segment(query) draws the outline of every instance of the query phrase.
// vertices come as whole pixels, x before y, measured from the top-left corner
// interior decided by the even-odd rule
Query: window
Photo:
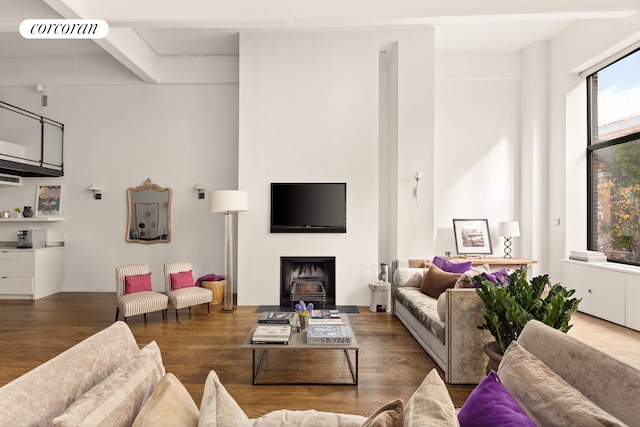
[[[609,261],[640,265],[640,49],[630,54],[587,77],[589,136],[587,153],[588,159],[588,228],[588,249],[605,252]]]

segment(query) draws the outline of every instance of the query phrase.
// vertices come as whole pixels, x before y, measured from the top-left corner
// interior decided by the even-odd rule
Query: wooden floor
[[[204,380],[211,369],[216,371],[226,388],[250,417],[256,417],[275,409],[310,409],[353,413],[367,416],[383,404],[395,398],[407,401],[426,375],[435,365],[395,316],[369,312],[368,307],[359,307],[360,313],[348,315],[360,345],[359,386],[252,386],[251,351],[239,348],[257,318],[256,307],[239,307],[234,313],[219,313],[219,306],[212,306],[211,316],[207,316],[205,307],[180,310],[181,324],[176,324],[174,312],[169,312],[168,322],[163,324],[160,313],[148,314],[146,322],[142,315],[129,319],[129,325],[140,347],[155,339],[160,348],[166,370],[175,374],[185,385],[199,406],[202,395]],[[113,322],[115,314],[115,296],[111,293],[62,293],[36,301],[20,301],[0,300],[0,385],[3,385]],[[574,317],[574,328],[571,334],[640,368],[640,333],[578,313]],[[344,359],[320,353],[307,352],[294,360],[286,353],[269,353],[269,365],[294,381],[300,378],[324,378],[347,370]],[[467,385],[449,386],[448,390],[457,408],[462,405],[474,387]],[[314,359],[313,368],[295,361]]]

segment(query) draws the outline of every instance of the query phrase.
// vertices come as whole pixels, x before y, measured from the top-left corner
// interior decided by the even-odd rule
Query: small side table
[[[388,282],[377,282],[375,283],[370,283],[369,288],[371,291],[370,305],[369,310],[372,312],[382,312],[391,313],[391,284]]]
[[[212,290],[212,299],[211,303],[215,305],[215,304],[219,304],[223,302],[224,298],[224,293],[226,281],[222,280],[223,281],[202,281],[201,283],[202,287],[208,289]]]

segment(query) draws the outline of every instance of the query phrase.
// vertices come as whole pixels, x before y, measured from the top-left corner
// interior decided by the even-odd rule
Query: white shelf
[[[33,217],[31,218],[0,218],[0,223],[3,222],[50,222],[63,221],[64,219],[65,218],[57,217]]]

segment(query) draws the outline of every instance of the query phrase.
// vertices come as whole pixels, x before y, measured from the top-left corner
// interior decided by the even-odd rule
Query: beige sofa
[[[638,405],[640,377],[639,370],[587,345],[567,334],[561,332],[532,319],[526,325],[517,341],[512,343],[505,353],[497,372],[500,381],[535,423],[540,426],[567,426],[572,425],[595,426],[640,426],[640,405]]]
[[[477,329],[483,322],[482,310],[484,306],[481,299],[477,296],[474,289],[447,289],[442,297],[437,299],[420,292],[420,285],[427,268],[410,268],[405,260],[394,261],[392,288],[394,313],[429,355],[444,372],[446,382],[452,384],[478,384],[486,375],[487,357],[483,351],[483,346],[493,339],[488,331]]]
[[[174,375],[164,372],[158,346],[153,342],[139,350],[127,325],[122,322],[117,322],[6,385],[0,388],[0,426],[166,426],[269,427],[283,426],[404,427],[430,425],[459,427],[458,417],[464,413],[490,417],[493,426],[503,410],[514,412],[514,407],[501,405],[494,395],[484,395],[485,399],[476,399],[487,379],[495,383],[490,375],[471,394],[459,412],[454,408],[444,383],[435,369],[428,373],[420,386],[406,403],[389,395],[389,402],[367,417],[358,415],[321,412],[311,409],[303,411],[276,410],[258,418],[250,419],[223,386],[215,372],[211,371],[206,379],[202,400],[198,408],[186,389]],[[498,371],[499,379],[519,406],[538,425],[607,425],[612,426],[637,425],[640,418],[640,407],[637,403],[640,372],[556,330],[535,321],[530,321],[517,341],[507,350]]]
[[[224,388],[215,372],[211,371],[206,380],[201,404],[198,408],[186,389],[174,375],[165,372],[158,346],[154,341],[140,349],[127,325],[120,321],[97,333],[0,388],[0,427],[35,426],[135,426],[216,426],[220,427],[259,426],[341,426],[345,427],[376,426],[403,426],[404,420],[420,426],[422,422],[455,425],[455,409],[448,396],[446,388],[436,370],[432,370],[410,400],[406,402],[390,397],[389,403],[367,417],[359,415],[322,412],[313,410],[301,411],[277,410],[258,418],[250,419]],[[421,409],[429,399],[441,402],[443,408],[434,414],[426,413]]]

